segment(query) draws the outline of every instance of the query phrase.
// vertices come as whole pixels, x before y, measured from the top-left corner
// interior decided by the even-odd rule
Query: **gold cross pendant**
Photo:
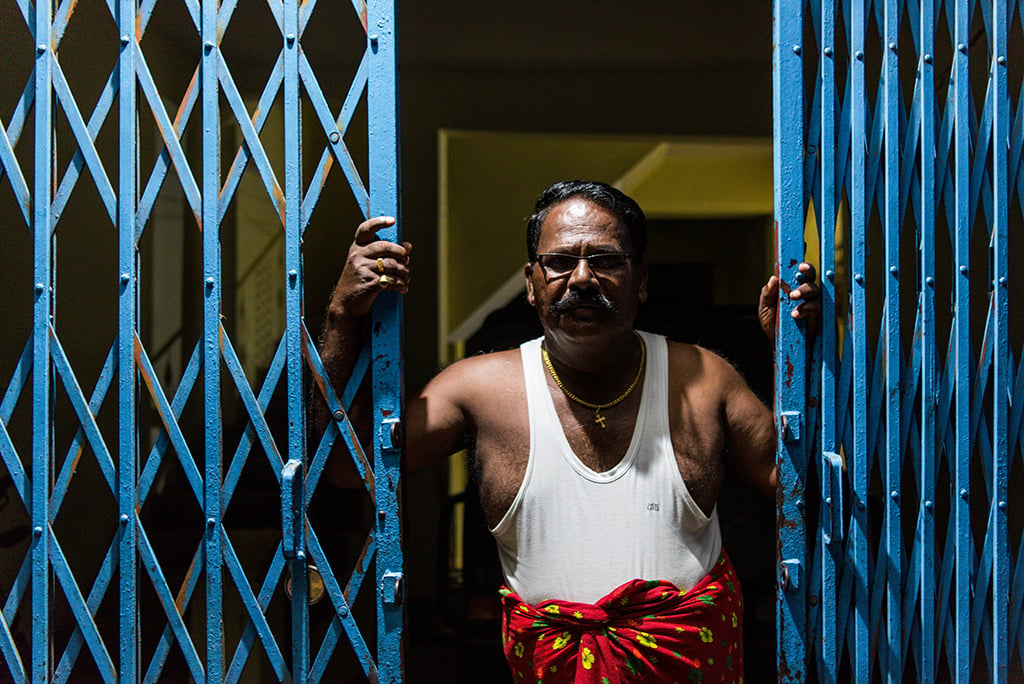
[[[599,411],[595,411],[595,423],[599,424],[602,429],[606,428],[605,423],[606,419],[604,416],[600,415]]]

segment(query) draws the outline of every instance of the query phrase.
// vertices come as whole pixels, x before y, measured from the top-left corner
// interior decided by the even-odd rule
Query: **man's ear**
[[[640,282],[638,290],[638,298],[640,303],[646,302],[648,297],[647,293],[648,277],[649,273],[646,261],[644,261],[641,270]]]
[[[524,274],[526,289],[528,303],[532,306],[535,306],[535,300],[533,284],[531,277],[533,272],[533,268],[532,264],[528,263],[524,266]]]

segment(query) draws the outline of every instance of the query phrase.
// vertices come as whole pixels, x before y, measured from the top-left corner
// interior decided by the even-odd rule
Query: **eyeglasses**
[[[573,255],[557,253],[545,253],[537,255],[537,261],[549,278],[564,278],[574,271],[581,259],[586,260],[590,269],[594,274],[608,276],[620,274],[624,269],[631,256],[625,253],[603,253],[587,255]]]

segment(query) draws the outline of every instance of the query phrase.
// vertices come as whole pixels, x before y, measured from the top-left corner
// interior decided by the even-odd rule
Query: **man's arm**
[[[742,478],[756,488],[772,497],[778,484],[778,474],[775,460],[776,444],[776,429],[773,414],[753,393],[735,370],[730,368],[728,372],[723,372],[725,409],[727,428],[727,459],[730,467]],[[812,264],[802,263],[798,267],[804,282],[797,287],[789,290],[788,297],[800,303],[792,312],[793,319],[804,321],[811,336],[816,333],[820,315],[819,288],[815,281],[817,275]],[[774,345],[778,310],[780,279],[773,275],[761,290],[758,315],[762,328]]]

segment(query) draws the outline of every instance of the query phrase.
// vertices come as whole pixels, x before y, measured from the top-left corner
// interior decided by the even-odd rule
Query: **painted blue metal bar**
[[[6,429],[18,401],[27,382],[32,375],[33,340],[29,338],[20,357],[2,401],[0,401],[0,432],[3,438],[0,442],[0,454],[21,500],[28,510],[30,494],[31,483]]]
[[[114,576],[117,556],[117,544],[112,544],[108,549],[86,602],[89,613],[95,616]],[[69,678],[81,649],[85,642],[85,637],[80,626],[76,625],[58,664],[55,669],[52,681],[55,684],[62,684]]]
[[[1012,15],[1006,0],[994,0],[992,8],[991,44],[992,48],[990,77],[993,95],[992,142],[992,177],[994,210],[992,236],[993,305],[995,314],[993,368],[993,447],[990,527],[989,532],[993,540],[992,581],[992,630],[995,636],[991,656],[991,679],[996,684],[1008,682],[1009,670],[1008,641],[1005,637],[1008,627],[1008,604],[1011,579],[1008,536],[1008,504],[1009,448],[1007,438],[1012,366],[1009,348],[1009,263],[1008,259],[1009,233],[1008,225],[1010,196],[1013,189],[1007,174],[1009,138],[1011,128],[1007,66],[1009,55],[1008,30]]]
[[[32,212],[31,207],[32,197],[26,180],[18,163],[6,130],[0,121],[0,180],[6,174],[11,184],[12,189],[27,226],[31,224],[31,218]]]
[[[54,57],[50,45],[51,4],[36,1],[34,21],[36,44],[34,111],[34,144],[33,215],[35,297],[33,303],[33,334],[32,424],[33,429],[31,499],[28,508],[32,529],[31,555],[32,561],[31,603],[32,647],[31,679],[36,682],[45,682],[50,678],[49,609],[50,605],[48,503],[53,451],[51,388],[49,349],[49,329],[53,308],[53,292],[51,219],[52,119],[52,65]]]
[[[876,582],[885,582],[887,660],[883,662],[884,679],[891,684],[902,682],[903,661],[902,640],[903,550],[901,504],[897,494],[901,488],[902,472],[902,452],[900,448],[901,376],[900,268],[901,208],[900,175],[900,109],[902,102],[899,74],[899,37],[901,10],[898,0],[886,0],[884,8],[883,88],[885,145],[884,150],[884,205],[880,208],[883,220],[886,270],[884,285],[885,295],[883,335],[886,341],[883,364],[881,354],[876,357],[885,370],[884,392],[876,393],[885,397],[885,441],[884,488],[890,495],[885,498],[884,529],[884,574],[876,576]]]
[[[935,495],[939,457],[937,439],[936,409],[939,380],[938,376],[935,298],[936,266],[936,246],[935,225],[937,210],[935,179],[935,99],[934,50],[935,13],[934,0],[920,0],[920,26],[918,60],[918,80],[920,120],[920,157],[919,287],[922,328],[922,335],[917,339],[922,351],[921,399],[919,424],[920,440],[918,521],[920,532],[917,561],[920,565],[920,652],[918,668],[919,682],[934,682],[939,640],[936,635],[936,572]]]
[[[775,411],[779,421],[776,459],[779,475],[779,490],[777,501],[778,588],[776,594],[776,618],[778,643],[777,666],[779,681],[803,682],[807,671],[807,627],[806,584],[803,580],[807,565],[805,521],[802,503],[806,472],[805,437],[800,427],[805,410],[805,344],[791,317],[792,301],[787,296],[790,288],[797,286],[795,266],[803,260],[803,237],[805,217],[803,158],[804,143],[803,50],[803,3],[798,0],[777,0],[774,4],[773,78],[775,225],[777,246],[776,269],[781,282],[776,345]]]
[[[206,523],[204,537],[204,555],[206,579],[206,680],[208,684],[219,684],[223,679],[224,667],[222,609],[223,578],[221,538],[222,421],[221,417],[220,346],[219,342],[222,289],[220,227],[217,201],[220,189],[220,128],[218,74],[219,57],[218,0],[202,0],[200,9],[202,131],[201,225],[203,234],[203,347],[205,447],[203,510]]]
[[[256,627],[253,622],[249,621],[237,646],[225,676],[225,682],[234,683],[239,681],[257,635]],[[266,611],[277,588],[282,578],[285,566],[285,561],[282,551],[282,546],[279,542],[274,554],[273,560],[258,594],[257,601],[261,610]]]
[[[118,380],[119,428],[118,488],[119,544],[119,677],[121,681],[137,681],[139,677],[139,617],[137,565],[136,502],[135,498],[138,464],[135,345],[138,322],[138,254],[134,228],[137,185],[136,74],[135,0],[118,0],[117,16],[120,41],[118,97],[119,145],[117,221],[119,239],[118,276]]]
[[[20,684],[28,681],[23,661],[12,636],[11,629],[6,619],[0,612],[0,653],[3,657],[12,680]]]
[[[377,596],[378,668],[381,682],[398,682],[404,680],[404,665],[402,657],[403,623],[403,583],[404,561],[402,553],[399,490],[401,471],[401,424],[403,408],[402,319],[402,298],[394,292],[384,292],[377,299],[372,312],[374,466],[376,476],[377,542]],[[388,215],[399,219],[395,225],[378,231],[379,238],[397,242],[401,241],[398,108],[398,35],[396,2],[392,0],[372,0],[367,6],[368,48],[371,53],[367,94],[369,137],[369,188],[371,216]]]
[[[303,192],[301,141],[302,128],[299,63],[301,37],[298,0],[284,0],[282,22],[284,65],[283,93],[284,97],[285,160],[284,209],[286,287],[285,298],[287,364],[285,373],[288,402],[288,460],[284,472],[294,468],[300,491],[306,468],[306,439],[303,383],[302,330],[302,297],[303,289],[301,208]],[[291,581],[291,602],[292,676],[295,681],[306,681],[309,669],[309,593],[304,530],[306,526],[304,497],[300,495],[295,504],[298,520],[294,521],[298,534],[291,554],[286,553]],[[286,483],[282,477],[282,497],[286,492]],[[290,545],[286,539],[283,546],[286,551]]]
[[[850,284],[851,308],[847,332],[852,342],[853,378],[866,378],[868,370],[868,343],[866,325],[866,220],[870,189],[865,187],[865,143],[868,131],[866,118],[867,106],[864,55],[865,47],[866,9],[864,0],[851,0],[850,31],[852,105],[851,116],[851,174],[850,183],[851,227],[850,264],[853,278]],[[869,571],[867,528],[868,461],[866,412],[868,399],[866,382],[852,382],[853,437],[848,462],[852,462],[852,511],[849,535],[850,543],[849,572],[853,578],[853,603],[851,653],[852,675],[855,681],[867,681],[870,673],[869,613],[868,594]]]
[[[820,105],[821,137],[819,146],[821,187],[816,212],[819,217],[819,234],[821,279],[821,338],[822,360],[820,372],[821,386],[820,394],[821,420],[820,444],[821,500],[828,501],[830,529],[829,539],[819,541],[821,564],[821,642],[822,653],[819,680],[825,683],[834,682],[842,646],[838,629],[837,575],[842,563],[842,505],[832,494],[835,487],[842,493],[843,471],[833,472],[833,461],[825,455],[832,454],[838,459],[839,449],[836,436],[836,386],[839,358],[837,350],[835,264],[835,241],[837,222],[836,148],[835,113],[837,105],[835,74],[835,22],[836,8],[834,0],[822,0],[820,9],[821,55],[821,100]],[[827,485],[824,477],[827,472],[829,476]]]

